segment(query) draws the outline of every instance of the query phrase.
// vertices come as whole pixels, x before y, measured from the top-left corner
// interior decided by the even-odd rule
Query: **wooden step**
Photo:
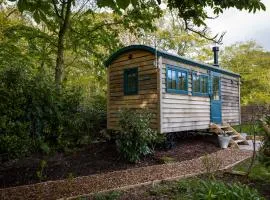
[[[230,126],[226,125],[222,125],[218,127],[222,129],[230,128]]]
[[[241,143],[246,142],[246,140],[242,139],[238,139],[240,140],[234,140],[234,142],[238,144]]]
[[[221,125],[217,124],[210,124],[209,129],[209,131],[214,133],[218,135],[226,133],[224,134],[231,136],[230,145],[230,146],[234,146],[238,148],[240,147],[237,145],[246,145],[248,144],[247,140],[242,137],[237,131],[228,124],[226,123],[225,123]]]
[[[224,131],[225,134],[229,134],[231,135],[235,132],[233,131]]]

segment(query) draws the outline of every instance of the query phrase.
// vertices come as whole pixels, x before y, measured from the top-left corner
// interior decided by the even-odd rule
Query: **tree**
[[[178,18],[182,20],[186,30],[197,33],[201,36],[206,38],[220,43],[224,34],[225,33],[221,34],[221,39],[217,39],[218,35],[211,37],[208,36],[208,28],[206,27],[205,20],[210,18],[211,19],[217,18],[219,14],[223,13],[223,10],[230,8],[235,8],[239,10],[246,10],[249,12],[254,12],[254,13],[258,10],[266,10],[265,5],[259,0],[240,0],[236,1],[218,0],[220,1],[214,0],[209,0],[205,1],[197,0],[192,1],[184,0],[149,0],[159,5],[163,3],[172,11],[176,11]],[[98,0],[98,5],[102,7],[109,7],[117,12],[121,12],[121,10],[125,9],[131,5],[135,7],[137,5],[144,1],[143,0],[139,1],[131,0]],[[209,7],[212,12],[213,17],[209,15]],[[201,29],[197,28],[204,27]]]
[[[264,104],[270,102],[270,84],[269,80],[270,74],[270,67],[269,69],[270,61],[270,52],[265,51],[263,48],[258,45],[253,41],[251,41],[244,43],[237,43],[225,48],[221,53],[221,66],[225,68],[233,71],[240,74],[242,83],[241,88],[241,103],[245,105],[250,104]]]
[[[198,37],[197,33],[190,33],[186,32],[185,28],[181,22],[172,16],[173,13],[168,10],[167,9],[164,13],[163,17],[159,19],[156,23],[157,29],[153,32],[150,31],[148,32],[143,31],[136,35],[125,30],[120,31],[120,39],[124,45],[139,44],[143,44],[156,47],[158,49],[169,52],[175,53],[179,55],[188,57],[197,60],[204,61],[208,61],[212,58],[211,41],[208,40],[202,37]]]
[[[34,19],[36,23],[44,25],[52,33],[56,34],[57,42],[56,46],[57,50],[56,53],[55,76],[55,84],[56,88],[60,93],[63,79],[63,73],[65,64],[64,61],[64,54],[66,46],[67,35],[69,32],[73,32],[79,35],[82,33],[76,31],[73,26],[75,20],[80,20],[81,16],[87,14],[89,15],[95,13],[102,12],[98,7],[97,9],[96,1],[84,0],[65,0],[61,1],[57,0],[40,0],[36,1],[28,0],[8,0],[14,2],[15,2],[20,12],[29,15]],[[160,10],[151,9],[151,13],[149,9],[153,7],[148,3],[136,5],[136,8],[128,9],[125,10],[125,13],[115,13],[115,17],[113,18],[112,22],[106,23],[106,21],[101,23],[97,26],[92,29],[87,35],[80,35],[84,36],[83,40],[92,36],[88,34],[90,34],[105,26],[109,26],[121,23],[127,28],[133,31],[135,31],[141,26],[145,27],[149,26],[151,28],[153,20],[161,14]],[[81,37],[75,37],[78,38],[83,38]]]
[[[123,25],[133,31],[138,30],[141,26],[133,26],[133,24],[148,26],[152,28],[152,23],[156,18],[161,16],[161,10],[159,6],[161,3],[165,3],[172,10],[176,10],[179,18],[182,19],[186,29],[199,34],[204,37],[214,40],[217,38],[217,35],[211,38],[207,37],[207,30],[206,26],[203,30],[196,30],[196,27],[205,26],[204,20],[209,18],[206,9],[207,7],[211,9],[215,15],[222,13],[224,9],[233,7],[242,10],[242,9],[254,12],[261,9],[265,10],[264,4],[259,0],[219,1],[212,0],[206,1],[202,1],[198,0],[194,1],[186,1],[170,0],[162,2],[159,0],[115,0],[56,0],[9,0],[7,1],[15,2],[20,12],[25,13],[30,13],[33,18],[36,22],[45,24],[47,29],[57,34],[57,48],[55,70],[55,86],[60,93],[64,67],[64,55],[66,36],[68,32],[73,30],[73,21],[82,11],[90,13],[99,12],[103,12],[102,8],[109,8],[114,11],[115,15],[124,17],[122,19]],[[108,25],[106,22],[100,27]],[[97,9],[97,6],[102,9]]]

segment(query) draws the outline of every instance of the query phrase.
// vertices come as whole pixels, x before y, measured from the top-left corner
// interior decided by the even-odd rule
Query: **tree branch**
[[[60,15],[58,10],[57,5],[56,5],[54,0],[51,0],[52,3],[56,14],[58,18],[63,19],[63,16]]]
[[[6,19],[18,10],[16,9],[12,9],[5,17]]]
[[[207,36],[207,32],[208,28],[206,27],[205,26],[203,30],[197,30],[195,29],[191,26],[190,26],[187,20],[184,20],[185,28],[187,30],[197,34],[202,37],[206,39],[214,42],[218,44],[223,44],[222,42],[223,38],[226,33],[227,32],[222,32],[220,36],[219,35],[219,34],[214,35],[216,36],[211,37]]]

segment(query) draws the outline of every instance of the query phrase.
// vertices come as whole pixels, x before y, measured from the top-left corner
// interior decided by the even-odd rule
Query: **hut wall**
[[[240,94],[239,90],[240,84],[239,85],[239,80],[240,79],[229,76],[222,75],[221,80],[221,90],[222,110],[222,121],[234,125],[240,124]]]
[[[161,106],[161,129],[163,133],[173,132],[202,129],[208,129],[210,122],[210,101],[209,97],[199,96],[192,96],[192,84],[191,73],[188,74],[188,94],[182,94],[166,93],[166,64],[187,69],[191,71],[192,70],[206,74],[207,74],[207,70],[196,67],[178,62],[172,61],[168,59],[163,58],[162,63],[162,83]]]
[[[158,69],[154,66],[155,56],[151,53],[146,51],[140,50],[129,52],[123,54],[113,61],[108,68],[108,75],[107,110],[107,128],[117,130],[119,129],[119,111],[124,108],[144,109],[148,109],[153,115],[151,123],[152,128],[158,129],[158,120],[159,93],[157,88],[159,84],[158,77]],[[124,95],[124,69],[133,68],[138,67],[138,95]]]

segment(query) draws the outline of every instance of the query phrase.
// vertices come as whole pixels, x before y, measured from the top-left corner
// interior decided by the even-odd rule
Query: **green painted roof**
[[[162,56],[162,57],[176,61],[190,65],[199,67],[205,69],[215,72],[233,76],[238,77],[240,77],[240,75],[236,73],[211,65],[204,63],[196,61],[177,55],[172,54],[164,51],[158,50],[150,46],[142,45],[131,45],[120,49],[114,53],[106,60],[105,65],[107,67],[119,56],[124,53],[129,52],[136,50],[144,50],[150,52],[154,54],[157,54],[157,56]]]

